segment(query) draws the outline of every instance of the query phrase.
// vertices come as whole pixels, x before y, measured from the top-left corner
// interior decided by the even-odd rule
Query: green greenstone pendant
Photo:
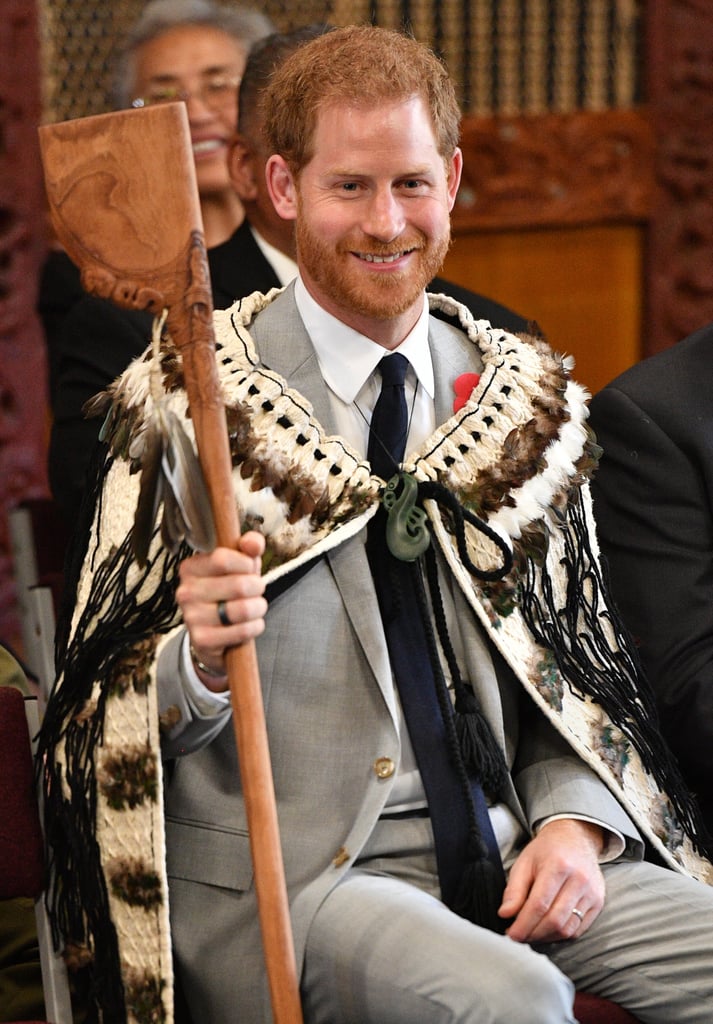
[[[430,545],[430,535],[426,523],[427,517],[425,511],[416,504],[418,497],[418,483],[411,475],[401,472],[392,477],[388,482],[383,497],[383,505],[387,512],[386,539],[388,548],[395,557],[403,561],[415,561]]]

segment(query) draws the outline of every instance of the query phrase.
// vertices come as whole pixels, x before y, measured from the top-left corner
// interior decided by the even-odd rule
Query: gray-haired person
[[[242,205],[231,184],[227,165],[228,149],[235,130],[238,113],[238,88],[251,45],[274,30],[270,20],[264,13],[249,8],[221,6],[209,0],[152,0],[129,33],[119,61],[115,81],[116,107],[140,106],[182,99],[186,103],[207,248],[226,240],[241,223],[243,216]]]

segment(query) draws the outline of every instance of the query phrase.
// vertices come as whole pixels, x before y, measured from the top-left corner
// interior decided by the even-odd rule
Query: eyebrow
[[[404,172],[400,172],[393,176],[396,179],[407,179],[425,177],[429,175],[432,171],[432,167],[423,166]],[[337,169],[333,169],[325,172],[325,174],[336,177],[351,178],[370,178],[373,176],[362,171]]]
[[[237,71],[232,70],[229,65],[216,65],[205,68],[197,73],[202,77],[213,76],[219,74],[226,74],[233,75],[240,77]],[[181,81],[182,76],[178,74],[165,72],[149,76],[149,82],[154,83],[169,83]]]

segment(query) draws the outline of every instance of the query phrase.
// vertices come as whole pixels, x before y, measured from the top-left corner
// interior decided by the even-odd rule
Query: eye
[[[144,103],[149,105],[172,102],[182,97],[181,91],[176,87],[167,86],[157,89],[151,90],[145,98]]]
[[[236,89],[240,79],[233,77],[218,76],[209,79],[205,82],[204,89],[206,93],[214,97],[221,96]]]

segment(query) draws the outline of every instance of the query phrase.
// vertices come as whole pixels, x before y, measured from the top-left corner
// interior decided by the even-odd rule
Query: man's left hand
[[[573,938],[587,930],[599,914],[604,904],[605,884],[598,860],[603,844],[602,830],[598,825],[575,819],[558,819],[546,824],[521,852],[511,870],[499,913],[502,918],[515,918],[505,933],[514,940],[527,943],[560,941]],[[573,913],[576,908],[582,916]]]

